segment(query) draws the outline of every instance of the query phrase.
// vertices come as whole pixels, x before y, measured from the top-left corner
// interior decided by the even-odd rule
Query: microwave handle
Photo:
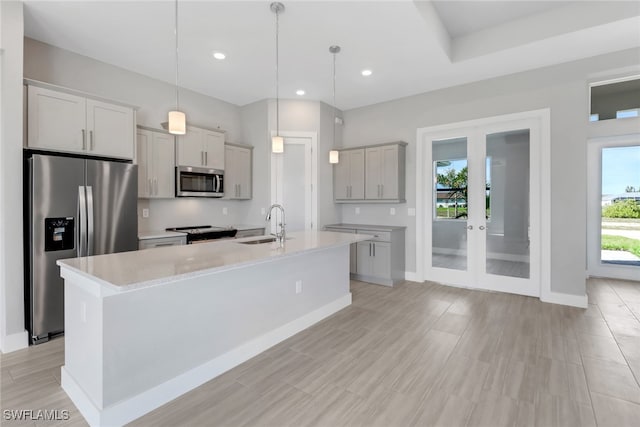
[[[216,193],[220,193],[221,191],[222,182],[221,178],[219,174],[217,174],[215,175],[216,179]]]

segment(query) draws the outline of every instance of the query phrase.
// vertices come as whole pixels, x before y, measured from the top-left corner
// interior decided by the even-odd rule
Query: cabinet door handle
[[[154,178],[154,193],[157,197],[158,193],[158,182],[157,178]]]
[[[86,150],[86,130],[84,129],[81,130],[82,134],[82,150]]]
[[[384,184],[381,184],[380,187],[380,197],[383,198],[384,192]]]
[[[148,189],[149,195],[152,195],[152,179],[150,178],[148,178]]]
[[[204,153],[205,152],[201,151],[201,165],[205,166],[204,165]]]
[[[93,132],[91,129],[89,132],[89,148],[92,152],[94,148],[94,143]]]
[[[377,256],[375,254],[375,247],[376,247],[375,243],[372,243],[373,251],[373,257]]]
[[[371,258],[372,254],[372,247],[370,242],[369,244],[369,255]]]
[[[205,166],[208,165],[208,153],[209,152],[205,151]]]

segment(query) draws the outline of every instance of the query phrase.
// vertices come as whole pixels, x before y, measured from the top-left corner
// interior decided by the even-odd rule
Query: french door
[[[424,254],[424,279],[443,283],[534,296],[540,296],[540,232],[541,216],[540,119],[520,119],[465,125],[426,129],[422,135],[423,155],[422,171]]]
[[[588,142],[588,192],[587,225],[587,247],[588,273],[592,276],[634,280],[640,279],[640,257],[637,249],[640,245],[640,219],[636,218],[637,206],[640,202],[640,134],[631,134],[593,139]]]

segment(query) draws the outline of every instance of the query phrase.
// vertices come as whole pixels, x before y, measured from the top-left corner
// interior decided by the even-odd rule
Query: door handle
[[[86,187],[87,195],[87,255],[89,256],[93,255],[94,231],[94,217],[93,194],[91,185]]]
[[[148,180],[148,191],[150,196],[153,195],[153,191],[152,180],[150,177]]]
[[[158,182],[157,178],[154,178],[154,193],[157,197],[158,193]]]
[[[94,148],[94,141],[93,134],[93,130],[90,130],[89,133],[89,148],[92,152]]]
[[[375,257],[375,247],[376,247],[375,243],[372,243],[373,253],[373,257]]]
[[[473,226],[472,225],[468,225],[467,228],[469,230],[473,230]]]
[[[86,225],[86,212],[87,214],[86,205],[86,194],[84,186],[78,186],[78,230],[78,249],[77,253],[78,257],[85,256],[86,254],[86,232],[87,234]]]
[[[86,130],[84,129],[81,130],[82,134],[82,149],[85,150],[86,150]]]
[[[205,158],[205,166],[208,165],[208,152],[206,151],[204,152]]]
[[[480,231],[481,230],[484,230],[485,228],[485,226],[481,226],[483,225],[479,226]]]
[[[205,152],[201,151],[201,165],[205,166],[204,165],[204,153]]]

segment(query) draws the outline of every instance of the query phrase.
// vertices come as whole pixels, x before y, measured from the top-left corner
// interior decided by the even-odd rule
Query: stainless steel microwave
[[[224,170],[197,167],[179,166],[176,169],[176,197],[224,197]]]

